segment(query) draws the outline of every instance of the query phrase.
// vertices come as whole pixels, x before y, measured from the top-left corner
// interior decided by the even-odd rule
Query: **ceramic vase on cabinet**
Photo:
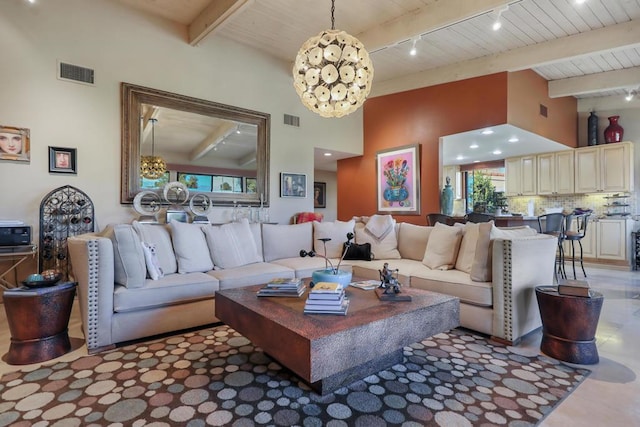
[[[588,131],[587,142],[589,146],[597,145],[598,125],[598,117],[593,110],[588,118]]]
[[[612,116],[608,117],[609,122],[609,126],[604,130],[604,137],[606,143],[610,143],[621,142],[623,138],[624,130],[618,123],[619,116],[615,115],[617,116]]]

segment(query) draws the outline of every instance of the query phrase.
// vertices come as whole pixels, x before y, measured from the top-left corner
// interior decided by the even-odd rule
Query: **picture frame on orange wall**
[[[420,215],[420,144],[414,144],[378,151],[376,155],[377,169],[377,207],[378,213],[387,214],[412,215]]]

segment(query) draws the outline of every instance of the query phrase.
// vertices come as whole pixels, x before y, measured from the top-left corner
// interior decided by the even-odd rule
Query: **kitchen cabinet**
[[[505,159],[505,196],[515,196],[536,195],[536,188],[537,184],[536,180],[537,172],[537,168],[536,155],[529,155]]]
[[[627,261],[628,252],[627,248],[632,226],[632,220],[616,219],[601,219],[596,222],[596,259]]]
[[[537,195],[549,195],[574,194],[574,153],[572,149],[565,151],[541,154],[537,155]]]
[[[629,142],[622,142],[592,147],[581,148],[575,149],[575,193],[624,192],[633,192],[633,144]]]

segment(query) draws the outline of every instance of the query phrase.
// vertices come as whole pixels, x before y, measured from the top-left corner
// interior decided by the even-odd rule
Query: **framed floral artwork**
[[[75,174],[77,173],[76,158],[76,148],[49,147],[49,173],[62,173]]]
[[[379,213],[407,215],[420,215],[420,144],[414,144],[377,152],[376,156],[377,166],[377,209]]]

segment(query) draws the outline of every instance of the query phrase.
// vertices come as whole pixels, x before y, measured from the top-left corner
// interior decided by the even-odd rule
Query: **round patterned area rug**
[[[70,362],[58,363],[31,371],[6,374],[0,381],[0,426],[190,426],[347,426],[371,427],[391,425],[414,426],[522,426],[535,425],[584,380],[589,371],[574,368],[538,354],[526,354],[513,347],[506,347],[460,329],[438,335],[404,349],[405,362],[358,381],[331,394],[319,397],[294,375],[264,354],[248,340],[223,324],[217,327],[122,348]]]

